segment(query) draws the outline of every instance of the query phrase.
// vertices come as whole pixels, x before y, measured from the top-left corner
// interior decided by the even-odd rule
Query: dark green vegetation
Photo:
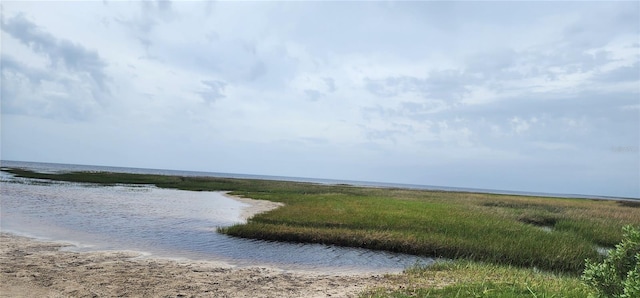
[[[17,169],[6,169],[19,176],[56,180],[110,184],[154,184],[159,187],[189,190],[219,190],[230,191],[235,195],[285,203],[284,207],[253,217],[248,223],[222,229],[222,233],[242,237],[282,241],[322,243],[358,247],[428,256],[471,260],[489,263],[577,274],[584,269],[585,259],[601,260],[595,247],[612,247],[621,240],[623,225],[640,225],[640,209],[634,204],[609,201],[536,197],[472,193],[357,187],[346,185],[330,185],[277,181],[202,177],[184,177],[97,172],[78,172],[55,174],[38,173]]]
[[[631,225],[624,228],[624,237],[621,243],[616,246],[615,250],[611,251],[604,261],[600,263],[594,262],[590,260],[587,261],[586,268],[582,277],[586,284],[592,288],[598,297],[624,297],[629,298],[636,297],[640,297],[640,230],[636,230]]]

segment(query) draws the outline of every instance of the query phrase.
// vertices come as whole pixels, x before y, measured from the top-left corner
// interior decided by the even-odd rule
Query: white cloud
[[[612,152],[594,150],[640,142],[638,35],[639,8],[631,3],[595,3],[391,2],[55,2],[3,2],[2,53],[2,158],[252,173],[371,180],[540,191],[583,192],[640,196],[640,185],[628,182],[638,174],[620,164],[640,166],[640,157],[633,155],[604,156]],[[551,164],[567,168],[553,170],[566,180],[567,187],[541,176]],[[27,147],[42,146],[47,141],[56,149],[42,156]],[[581,179],[590,179],[591,188],[581,188]],[[485,168],[494,168],[497,174],[487,177]],[[96,153],[78,153],[73,145]],[[521,174],[512,169],[521,167],[528,169]]]
[[[525,133],[529,130],[531,126],[531,122],[517,117],[513,117],[510,121],[511,123],[513,132],[514,132],[519,135]]]

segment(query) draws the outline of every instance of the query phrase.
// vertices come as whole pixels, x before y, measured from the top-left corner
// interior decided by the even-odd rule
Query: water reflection
[[[231,199],[218,192],[197,192],[162,189],[149,186],[111,186],[107,187],[84,184],[51,182],[14,178],[2,171],[0,186],[2,201],[0,224],[3,230],[47,239],[68,241],[80,245],[75,249],[82,250],[111,249],[144,251],[162,257],[223,261],[238,266],[272,265],[287,270],[312,270],[330,273],[377,272],[396,272],[417,262],[429,263],[430,259],[406,255],[320,245],[281,243],[234,238],[216,232],[217,227],[230,225],[241,221],[240,214],[247,204]]]

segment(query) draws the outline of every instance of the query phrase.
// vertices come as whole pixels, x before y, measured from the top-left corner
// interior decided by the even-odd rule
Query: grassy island
[[[373,249],[458,260],[429,268],[411,268],[405,275],[405,282],[417,285],[409,290],[371,292],[363,295],[403,297],[407,296],[450,297],[449,293],[473,293],[491,290],[493,294],[507,293],[503,296],[541,297],[539,292],[549,296],[569,296],[582,297],[585,293],[577,277],[585,267],[585,259],[602,259],[602,252],[618,243],[622,237],[622,227],[626,225],[640,226],[640,202],[626,201],[558,198],[389,188],[380,188],[279,181],[204,177],[187,177],[99,172],[41,173],[12,168],[3,170],[22,177],[105,184],[152,184],[159,187],[198,191],[230,191],[232,195],[284,203],[284,207],[252,217],[247,223],[224,228],[220,232],[239,237],[280,241],[318,243]],[[444,276],[454,280],[453,285],[436,290],[423,290],[419,281]],[[446,275],[454,273],[459,279]]]

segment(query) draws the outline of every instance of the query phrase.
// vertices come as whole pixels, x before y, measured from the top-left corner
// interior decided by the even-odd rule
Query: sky
[[[11,160],[337,179],[520,191],[611,196],[640,197],[640,4],[636,2],[545,2],[369,1],[353,2],[263,1],[256,2],[170,1],[7,1],[1,4],[1,159]]]

